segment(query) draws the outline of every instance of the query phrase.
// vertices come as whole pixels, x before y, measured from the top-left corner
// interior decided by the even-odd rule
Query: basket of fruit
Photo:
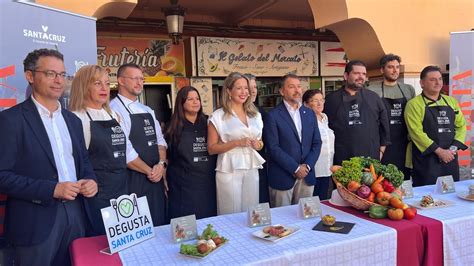
[[[403,182],[404,176],[402,172],[398,170],[396,166],[392,164],[384,165],[375,159],[363,157],[354,157],[349,160],[343,161],[341,166],[332,166],[333,173],[332,177],[337,187],[338,192],[340,196],[355,208],[361,210],[367,210],[373,205],[377,205],[388,206],[392,197],[395,196],[401,199],[401,192],[398,188]]]

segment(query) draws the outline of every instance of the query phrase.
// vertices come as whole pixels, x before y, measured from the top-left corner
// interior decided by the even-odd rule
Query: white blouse
[[[320,154],[318,159],[315,165],[315,173],[316,177],[324,177],[332,175],[330,168],[333,164],[333,160],[335,151],[334,149],[335,137],[333,130],[329,128],[328,123],[328,118],[326,114],[322,113],[323,118],[322,121],[318,121],[318,125],[322,141],[322,145]]]
[[[259,112],[255,117],[247,117],[248,127],[233,113],[232,115],[225,115],[224,110],[221,108],[213,112],[209,118],[209,121],[214,125],[221,140],[225,143],[235,140],[238,140],[246,137],[256,139],[261,139],[262,135],[263,123],[261,115]],[[218,155],[216,167],[216,171],[227,173],[231,173],[235,170],[244,169],[242,170],[255,169],[255,168],[260,169],[265,161],[256,150],[251,147],[238,147]]]
[[[89,147],[91,139],[90,122],[91,121],[87,114],[85,110],[72,112],[81,120],[83,128],[85,143],[87,150]],[[106,121],[111,119],[109,113],[104,109],[99,109],[85,108],[91,117],[95,121]],[[128,163],[136,159],[138,156],[131,143],[128,138],[128,135],[125,134],[126,142],[126,162]],[[120,121],[119,116],[116,112],[112,111],[111,116],[119,122]]]

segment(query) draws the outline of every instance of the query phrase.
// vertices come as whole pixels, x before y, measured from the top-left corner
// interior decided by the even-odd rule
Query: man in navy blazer
[[[316,180],[314,170],[315,163],[319,156],[322,143],[315,114],[311,109],[306,107],[301,104],[302,91],[300,81],[297,75],[289,74],[283,77],[281,84],[280,93],[283,97],[283,101],[267,114],[264,124],[264,140],[266,145],[268,156],[268,181],[270,188],[270,202],[273,207],[285,206],[298,203],[299,199],[312,196]]]
[[[85,148],[81,122],[75,115],[61,107],[58,100],[64,91],[66,74],[62,54],[54,50],[40,49],[29,53],[24,61],[25,76],[32,88],[32,96],[22,103],[0,113],[0,148],[2,155],[0,162],[0,193],[7,194],[5,231],[7,239],[13,246],[15,254],[15,265],[70,265],[68,248],[73,239],[85,236],[86,225],[88,220],[82,197],[93,197],[97,192],[96,179]]]

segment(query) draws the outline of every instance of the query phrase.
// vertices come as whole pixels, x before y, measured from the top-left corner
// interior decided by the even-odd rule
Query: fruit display
[[[190,256],[195,257],[204,257],[224,244],[229,240],[221,236],[214,230],[212,225],[208,224],[206,228],[203,232],[198,238],[198,241],[194,244],[181,244],[180,249],[181,254]]]
[[[338,191],[341,197],[352,205],[356,209],[367,211],[370,217],[375,219],[388,218],[394,220],[401,220],[406,216],[407,219],[413,219],[416,214],[416,210],[403,211],[409,207],[403,201],[401,196],[402,194],[399,188],[403,182],[404,176],[402,172],[398,170],[396,166],[392,164],[384,165],[379,161],[375,159],[364,157],[354,157],[349,160],[343,161],[341,166],[334,166],[331,168],[333,172],[333,178],[336,183]]]

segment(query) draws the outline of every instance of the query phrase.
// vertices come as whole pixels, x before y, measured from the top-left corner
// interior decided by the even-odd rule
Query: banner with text
[[[198,75],[203,76],[222,77],[227,75],[232,72],[251,73],[257,76],[276,76],[280,77],[290,73],[300,76],[319,76],[318,59],[318,42],[314,41],[298,41],[276,40],[252,39],[219,38],[207,37],[197,37],[197,57]]]
[[[185,76],[184,47],[182,42],[177,45],[173,45],[170,39],[132,39],[124,38],[98,37],[97,44],[97,59],[98,65],[103,66],[109,73],[111,83],[116,83],[116,73],[119,67],[126,63],[134,63],[143,68],[144,75],[148,77],[157,76]]]
[[[30,94],[31,90],[24,76],[23,61],[28,53],[36,49],[45,48],[57,50],[63,54],[66,71],[69,75],[74,75],[77,70],[84,65],[96,63],[96,19],[61,11],[42,6],[37,4],[5,0],[0,0],[0,6],[0,111],[13,106],[18,103],[23,102]],[[66,81],[66,97],[62,99],[65,107],[67,107],[67,96],[70,86],[70,82]]]
[[[467,132],[465,140],[466,144],[470,148],[464,151],[458,151],[460,170],[460,179],[468,179],[474,177],[473,153],[474,149],[473,141],[474,135],[472,130],[473,112],[473,90],[474,78],[473,74],[474,66],[474,31],[470,31],[466,32],[451,33],[450,58],[450,95],[456,98],[458,101],[467,123]]]

